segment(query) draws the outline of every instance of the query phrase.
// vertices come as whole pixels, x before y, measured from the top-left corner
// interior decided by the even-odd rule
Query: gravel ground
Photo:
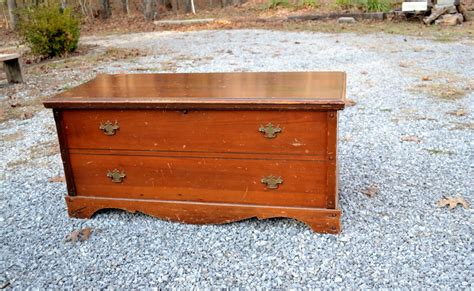
[[[59,78],[70,87],[101,73],[176,71],[180,72],[342,70],[348,73],[348,97],[357,103],[340,114],[340,204],[343,211],[343,232],[338,236],[313,233],[302,223],[290,219],[250,220],[218,226],[198,226],[167,222],[143,215],[114,211],[102,212],[90,220],[68,219],[63,195],[67,192],[64,183],[52,183],[47,179],[63,174],[52,113],[42,108],[32,118],[8,120],[0,124],[1,143],[0,150],[0,285],[19,288],[106,287],[136,288],[149,286],[186,288],[193,287],[248,287],[283,288],[314,287],[325,288],[408,287],[473,289],[473,267],[472,210],[459,207],[453,210],[437,208],[435,202],[443,196],[460,195],[473,202],[473,151],[474,57],[472,40],[450,43],[434,42],[418,38],[378,34],[368,35],[280,32],[257,30],[234,30],[175,33],[152,33],[84,39],[84,43],[103,46],[140,48],[147,51],[147,57],[98,63],[96,71],[73,68]],[[91,227],[93,231],[89,241],[74,243],[63,241],[70,232],[83,227]],[[14,95],[26,99],[34,99],[23,86]],[[372,198],[363,193],[371,186],[378,188],[378,193]],[[8,87],[4,85],[0,87],[0,98],[6,100]],[[42,96],[52,94],[56,88],[41,91]]]

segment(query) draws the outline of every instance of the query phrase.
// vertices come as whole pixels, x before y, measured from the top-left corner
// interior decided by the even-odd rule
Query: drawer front
[[[171,111],[146,110],[64,110],[63,115],[64,128],[67,139],[68,147],[74,149],[102,149],[164,151],[212,152],[227,153],[267,153],[278,154],[316,155],[326,156],[327,149],[328,128],[327,123],[327,112],[301,111]]]
[[[71,154],[71,162],[75,185],[77,195],[103,197],[130,198],[232,203],[266,205],[326,207],[327,163],[320,161],[309,161],[301,160],[295,161],[252,159],[200,157],[168,157],[127,155],[105,155]]]

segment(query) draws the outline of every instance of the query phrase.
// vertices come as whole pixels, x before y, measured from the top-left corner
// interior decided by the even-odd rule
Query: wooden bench
[[[4,69],[7,77],[8,82],[13,83],[19,83],[23,82],[23,80],[19,59],[20,56],[17,54],[0,54],[0,61],[3,62]]]

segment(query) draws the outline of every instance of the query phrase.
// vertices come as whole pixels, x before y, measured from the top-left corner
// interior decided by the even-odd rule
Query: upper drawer
[[[108,149],[170,151],[213,152],[230,153],[274,153],[289,154],[326,155],[328,133],[327,118],[328,113],[315,111],[174,111],[152,110],[64,110],[62,114],[67,142],[69,148],[84,149]]]

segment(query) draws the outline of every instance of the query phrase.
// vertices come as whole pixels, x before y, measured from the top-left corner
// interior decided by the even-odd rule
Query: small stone
[[[257,244],[255,245],[260,246],[265,246],[267,243],[267,241],[259,241],[255,243]]]
[[[338,275],[335,279],[336,284],[337,283],[340,283],[344,280],[340,277]]]
[[[339,239],[339,241],[343,242],[347,242],[350,241],[350,237],[348,236],[341,236]]]
[[[352,17],[340,17],[339,19],[338,17],[337,23],[343,24],[341,23],[351,24],[356,23],[356,20]]]

